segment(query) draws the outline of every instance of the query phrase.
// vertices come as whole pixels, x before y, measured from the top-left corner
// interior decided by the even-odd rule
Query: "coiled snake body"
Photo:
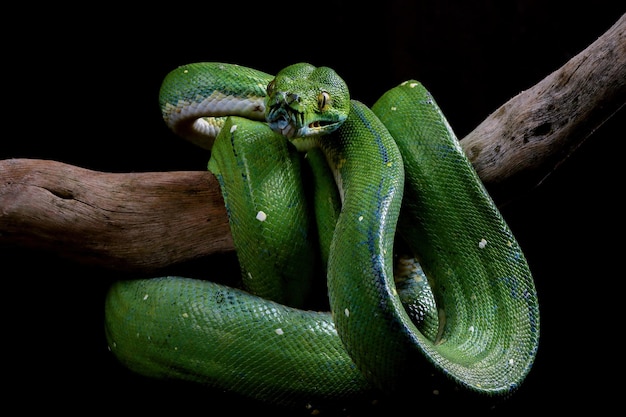
[[[120,281],[112,286],[106,301],[106,332],[112,352],[128,367],[145,375],[195,381],[272,403],[294,405],[355,397],[373,388],[389,393],[410,391],[416,380],[436,369],[464,388],[491,396],[509,395],[524,380],[535,358],[539,337],[538,302],[532,276],[521,249],[460,147],[452,131],[432,97],[418,81],[408,81],[388,91],[370,108],[350,98],[346,85],[332,69],[302,64],[289,65],[275,77],[253,69],[224,63],[196,63],[174,69],[163,82],[160,99],[165,120],[175,132],[212,151],[208,167],[220,181],[241,268],[244,290],[200,280],[178,277]],[[306,293],[318,269],[309,265],[320,264],[327,275],[329,313],[306,310]],[[419,263],[400,260],[400,248],[405,248]],[[314,179],[304,185],[298,178],[307,169]]]

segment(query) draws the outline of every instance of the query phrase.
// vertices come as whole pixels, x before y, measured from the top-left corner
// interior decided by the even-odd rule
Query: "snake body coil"
[[[389,393],[411,392],[419,378],[436,369],[461,386],[489,396],[509,395],[524,380],[536,356],[539,334],[539,310],[533,279],[521,249],[472,167],[433,98],[419,82],[408,81],[388,91],[370,108],[349,97],[346,85],[331,69],[303,64],[290,65],[274,77],[252,69],[221,63],[201,63],[183,66],[168,74],[161,89],[161,104],[165,120],[175,131],[211,151],[209,169],[220,181],[241,266],[244,290],[189,278],[167,277],[114,283],[107,299],[106,333],[113,353],[130,368],[145,375],[195,381],[272,403],[294,405],[350,398],[374,389]],[[330,312],[306,311],[306,294],[297,292],[310,286],[312,263],[321,264],[327,275]],[[420,261],[409,265],[410,273],[398,273],[400,246]],[[311,169],[316,186],[314,196],[297,180],[303,169]]]

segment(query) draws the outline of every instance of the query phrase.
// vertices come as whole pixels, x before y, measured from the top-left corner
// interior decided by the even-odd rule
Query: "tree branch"
[[[522,92],[501,106],[461,141],[461,145],[495,200],[501,203],[512,198],[522,190],[538,185],[590,136],[599,127],[626,103],[626,13],[611,28],[579,54],[530,89]]]
[[[24,246],[54,252],[81,262],[119,270],[148,271],[163,269],[170,265],[196,259],[214,253],[234,250],[225,208],[217,180],[208,171],[135,173],[103,173],[49,160],[25,159],[0,160],[0,176],[3,180],[0,189],[0,244]]]
[[[227,216],[218,183],[209,172],[124,173],[116,174],[97,172],[49,160],[25,159],[0,160],[0,245],[42,249],[83,263],[102,266],[116,270],[150,272],[217,253],[234,251]],[[540,182],[600,126],[626,103],[626,14],[610,29],[587,48],[538,84],[514,97],[494,112],[460,143],[496,201],[501,204]]]

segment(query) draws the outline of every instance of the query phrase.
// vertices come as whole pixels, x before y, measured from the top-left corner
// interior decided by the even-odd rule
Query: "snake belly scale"
[[[299,405],[352,398],[374,390],[390,394],[411,392],[417,381],[435,370],[470,392],[498,398],[515,392],[533,366],[539,339],[539,308],[533,278],[518,243],[472,167],[433,97],[418,81],[410,80],[387,91],[371,108],[351,98],[344,82],[332,69],[301,63],[289,66],[273,76],[253,69],[232,64],[207,62],[184,65],[169,73],[162,84],[160,98],[164,119],[174,132],[211,151],[208,168],[220,181],[242,272],[243,289],[197,279],[174,277],[118,281],[112,285],[106,301],[106,332],[111,350],[127,367],[146,376],[194,381],[274,404]],[[326,274],[330,312],[306,310],[306,297],[289,295],[310,285],[304,262],[318,262]],[[418,292],[406,295],[397,275],[398,247],[408,248],[420,273],[409,276]],[[323,185],[313,198],[298,179],[307,162],[315,165],[314,175]],[[313,199],[328,207],[328,214],[313,213]]]

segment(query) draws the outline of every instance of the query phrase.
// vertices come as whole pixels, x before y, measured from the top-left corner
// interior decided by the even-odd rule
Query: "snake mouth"
[[[317,118],[307,122],[305,113],[296,111],[290,108],[286,108],[282,106],[277,106],[270,109],[267,115],[266,120],[270,128],[274,131],[284,136],[289,139],[323,135],[334,131],[342,123],[335,121],[329,121]]]
[[[336,129],[336,127],[338,127],[340,123],[327,121],[316,120],[308,124],[308,129],[312,131],[316,131],[324,133],[326,133]]]

